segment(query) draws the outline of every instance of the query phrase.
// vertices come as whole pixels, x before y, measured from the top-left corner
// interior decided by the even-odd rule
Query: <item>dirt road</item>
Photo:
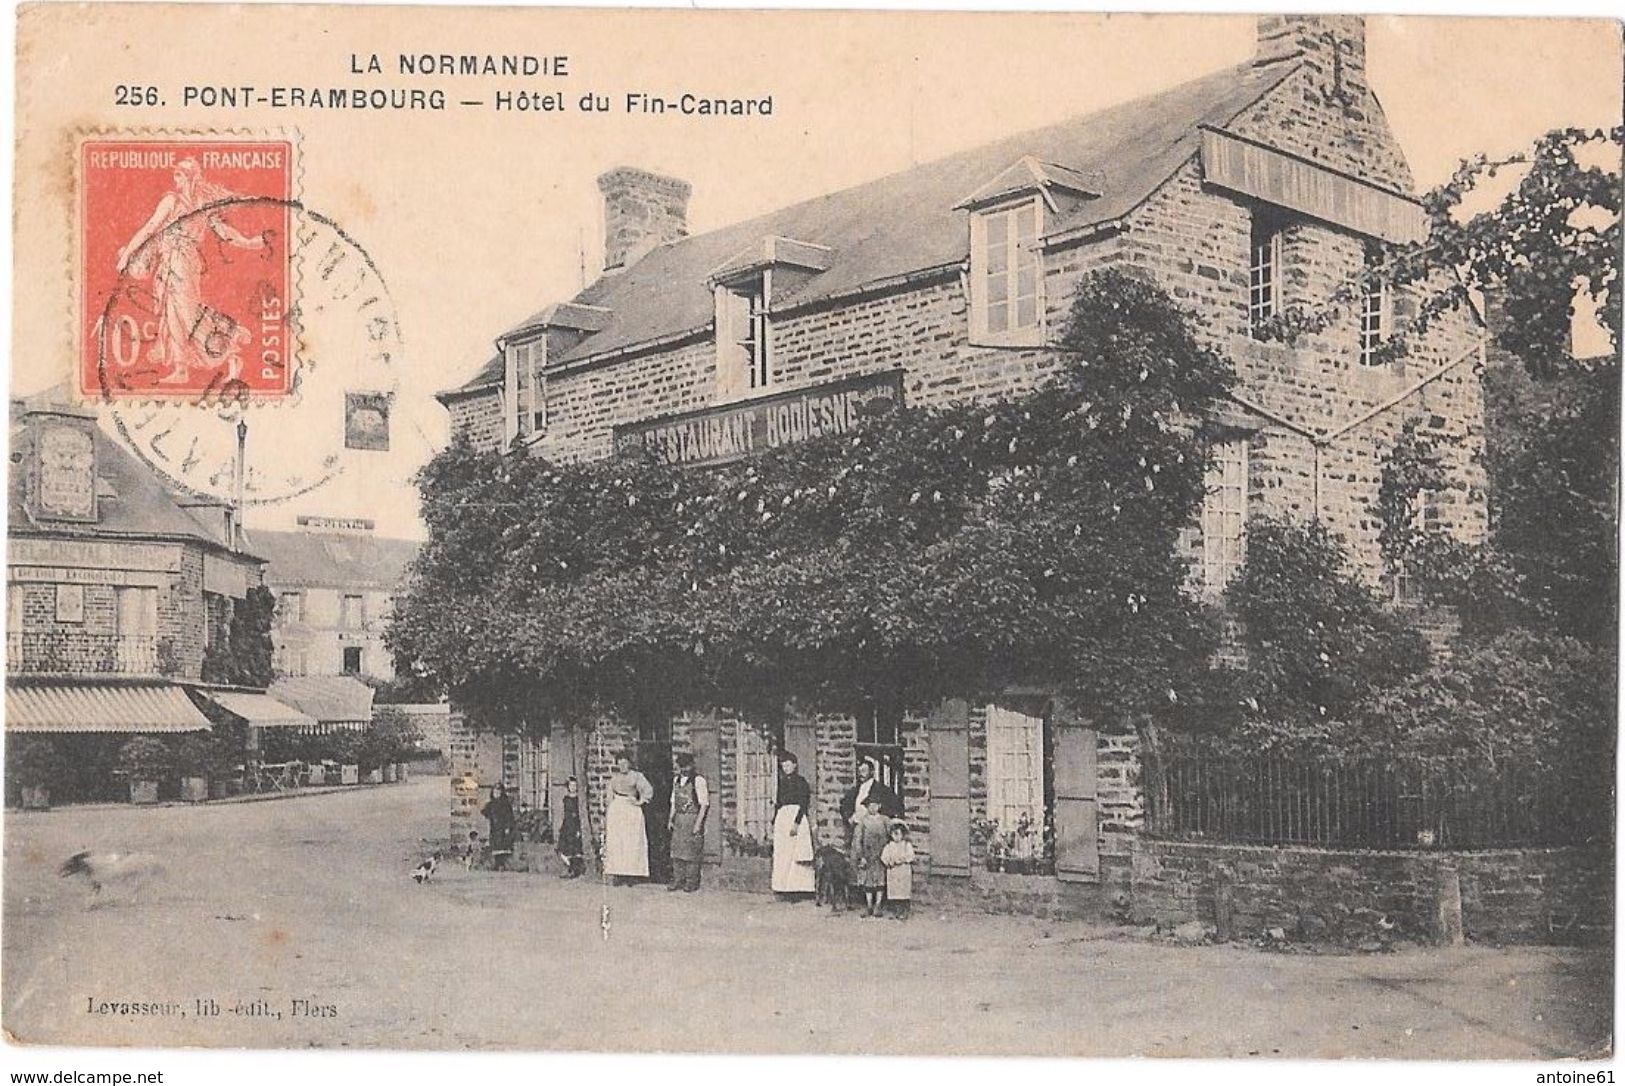
[[[1416,951],[1377,956],[1278,955],[1243,947],[1183,948],[1145,942],[1119,929],[1005,917],[918,914],[907,923],[841,917],[755,895],[708,891],[693,895],[452,868],[426,888],[406,877],[425,840],[444,832],[446,781],[422,778],[408,784],[273,802],[192,809],[69,809],[5,819],[4,1026],[19,1040],[68,1044],[584,1049],[949,1054],[1453,1057],[1540,1059],[1601,1052],[1611,1043],[1610,960],[1605,952],[1537,948]],[[167,870],[136,899],[124,894],[89,909],[83,884],[55,875],[61,858],[83,848],[151,852]]]

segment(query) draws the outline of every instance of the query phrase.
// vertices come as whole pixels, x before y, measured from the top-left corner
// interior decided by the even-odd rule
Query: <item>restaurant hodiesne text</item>
[[[877,401],[902,402],[902,371],[893,371],[617,427],[614,436],[617,452],[636,447],[653,449],[662,463],[685,466],[719,464],[771,449],[831,434],[845,433],[855,426],[866,406]]]

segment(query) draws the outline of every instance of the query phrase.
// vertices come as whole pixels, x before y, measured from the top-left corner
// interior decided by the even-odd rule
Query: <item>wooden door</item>
[[[809,825],[814,827],[816,847],[817,807],[819,786],[817,768],[817,724],[815,718],[792,706],[787,712],[784,730],[784,750],[794,755],[798,761],[798,772],[808,781],[812,795],[810,808],[807,813]]]
[[[968,730],[969,706],[963,699],[950,699],[940,704],[927,720],[929,751],[929,816],[930,872],[935,875],[969,877],[971,865]]]
[[[1053,719],[1054,751],[1054,777],[1055,867],[1059,881],[1087,882],[1099,880],[1099,841],[1097,789],[1097,733],[1064,704],[1058,702]]]
[[[721,797],[720,722],[715,714],[707,713],[694,716],[689,723],[690,746],[695,762],[695,772],[706,780],[711,800],[704,833],[704,862],[713,864],[721,862],[723,845]]]

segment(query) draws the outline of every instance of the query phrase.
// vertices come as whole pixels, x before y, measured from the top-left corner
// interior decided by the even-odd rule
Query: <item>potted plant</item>
[[[117,759],[117,768],[129,781],[130,800],[134,804],[155,804],[158,798],[159,779],[172,767],[172,756],[166,744],[153,736],[137,735],[128,741],[120,748]]]
[[[9,775],[19,783],[21,808],[25,810],[44,810],[50,808],[50,787],[60,774],[62,767],[61,755],[54,742],[39,736],[18,736],[8,744]]]
[[[358,735],[349,729],[340,729],[326,736],[327,757],[339,765],[339,784],[350,785],[358,783],[360,778],[359,768]]]
[[[421,738],[421,733],[408,715],[396,707],[388,705],[377,707],[369,734],[375,739],[384,770],[383,777],[385,781],[403,781],[407,779],[406,760]]]
[[[207,733],[200,732],[186,735],[175,743],[173,749],[173,760],[180,777],[180,797],[183,802],[203,802],[209,798],[209,778],[215,774],[218,759],[212,737]]]

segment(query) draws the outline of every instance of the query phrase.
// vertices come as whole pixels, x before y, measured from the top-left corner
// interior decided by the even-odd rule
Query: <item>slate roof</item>
[[[969,254],[965,212],[955,207],[1026,156],[1055,167],[1101,196],[1072,202],[1046,221],[1048,237],[1118,220],[1134,209],[1198,150],[1200,125],[1224,126],[1297,70],[1289,58],[1271,63],[1249,62],[1166,90],[1058,124],[1026,132],[752,219],[662,245],[622,271],[599,278],[573,300],[611,310],[608,325],[550,363],[562,364],[699,331],[712,322],[714,299],[705,279],[715,269],[770,234],[831,247],[830,268],[772,300],[775,311],[841,295],[907,275],[960,264]],[[503,363],[499,354],[451,395],[502,382]]]
[[[219,548],[228,546],[222,535],[184,509],[154,470],[97,428],[93,429],[98,469],[98,521],[94,523],[31,519],[25,499],[25,473],[20,469],[31,453],[28,427],[14,415],[10,430],[13,466],[8,485],[8,533],[16,535],[43,534],[89,538],[127,537],[193,540]]]
[[[407,566],[416,555],[420,546],[417,541],[359,533],[251,530],[246,533],[250,549],[270,560],[265,579],[274,587],[302,586],[369,587],[390,591],[399,587]]]

